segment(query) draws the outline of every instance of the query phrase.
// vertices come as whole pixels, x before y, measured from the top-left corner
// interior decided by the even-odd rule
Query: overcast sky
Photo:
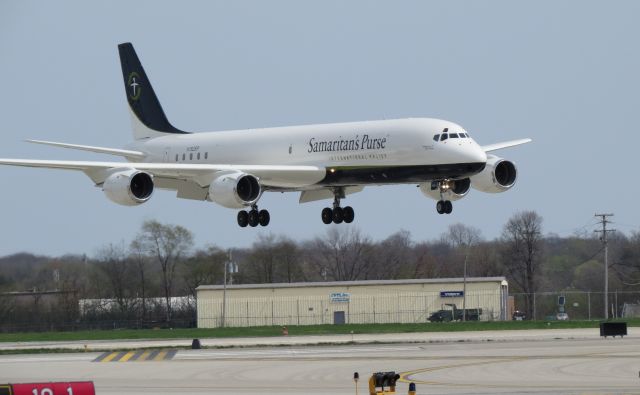
[[[409,230],[416,241],[437,238],[450,224],[458,222],[477,227],[489,239],[499,236],[506,220],[518,210],[536,210],[544,219],[544,231],[564,236],[595,229],[594,212],[615,212],[615,227],[625,233],[640,229],[638,166],[640,98],[639,2],[538,1],[524,2],[292,1],[162,2],[156,1],[58,2],[0,1],[0,157],[49,159],[106,160],[110,157],[24,143],[29,138],[122,148],[132,138],[116,44],[132,41],[172,124],[186,131],[202,131],[407,117],[436,117],[460,123],[481,145],[530,136],[535,143],[498,152],[516,163],[520,174],[515,188],[497,196],[474,191],[454,205],[453,215],[437,215],[434,201],[422,195],[415,185],[372,187],[343,201],[356,209],[356,220],[350,225],[379,240],[401,229]],[[251,245],[259,235],[274,233],[302,241],[327,232],[319,213],[330,201],[298,205],[298,194],[264,194],[259,206],[270,209],[272,221],[268,228],[242,229],[236,225],[236,212],[211,203],[177,199],[170,191],[156,191],[150,202],[135,208],[114,205],[82,173],[40,169],[0,167],[0,256],[23,251],[55,255],[70,253],[93,255],[103,244],[131,241],[146,218],[184,226],[194,232],[198,246],[242,247]]]

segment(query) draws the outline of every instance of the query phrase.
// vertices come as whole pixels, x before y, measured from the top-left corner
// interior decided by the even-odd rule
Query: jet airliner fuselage
[[[322,210],[322,222],[327,223],[353,222],[355,214],[351,207],[341,207],[341,199],[370,185],[416,183],[425,195],[437,200],[436,208],[439,214],[451,214],[453,201],[465,197],[471,187],[489,193],[503,192],[514,186],[517,172],[513,163],[488,153],[496,150],[529,142],[526,138],[481,147],[462,127],[449,121],[427,118],[415,118],[281,127],[198,133],[188,133],[178,129],[169,123],[132,45],[126,43],[119,45],[124,84],[132,120],[134,141],[123,149],[117,149],[34,140],[30,142],[121,156],[129,162],[54,161],[46,160],[0,159],[0,164],[78,170],[82,171],[101,187],[109,199],[123,205],[137,205],[148,201],[155,188],[175,190],[180,198],[208,200],[229,208],[245,209],[238,212],[238,224],[243,227],[269,224],[270,216],[267,210],[258,210],[258,201],[264,192],[277,191],[281,192],[300,191],[300,203],[324,199],[333,199],[333,205]]]

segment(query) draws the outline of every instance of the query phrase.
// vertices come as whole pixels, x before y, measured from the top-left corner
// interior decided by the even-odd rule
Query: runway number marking
[[[53,391],[51,389],[47,388],[44,388],[39,391],[38,389],[33,389],[32,394],[35,395],[53,395]],[[67,394],[69,395],[73,395],[73,389],[70,387],[68,387],[67,390]]]

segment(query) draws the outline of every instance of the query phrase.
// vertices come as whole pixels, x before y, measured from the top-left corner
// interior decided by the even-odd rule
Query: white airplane
[[[187,133],[176,128],[168,121],[131,43],[118,45],[125,88],[132,120],[134,141],[123,149],[118,149],[36,140],[30,142],[124,157],[128,162],[116,162],[0,159],[0,164],[83,171],[114,202],[128,207],[149,201],[155,188],[175,190],[179,198],[211,201],[228,208],[241,209],[236,219],[240,227],[268,226],[270,219],[269,211],[257,207],[263,192],[300,192],[300,203],[333,198],[333,206],[322,209],[321,218],[324,223],[351,223],[354,219],[354,211],[350,206],[342,207],[341,202],[347,195],[362,191],[365,186],[393,184],[417,184],[423,194],[437,201],[436,209],[439,214],[452,213],[452,201],[464,198],[471,187],[487,193],[504,192],[514,186],[517,173],[515,163],[487,153],[526,143],[532,139],[523,139],[481,146],[459,125],[445,120],[418,118],[295,126],[198,133]]]

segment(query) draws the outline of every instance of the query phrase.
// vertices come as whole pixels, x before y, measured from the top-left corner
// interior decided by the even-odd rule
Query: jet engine
[[[487,193],[499,193],[504,192],[511,188],[515,183],[517,176],[517,169],[513,162],[504,159],[493,155],[488,155],[486,166],[482,172],[471,177],[471,183],[473,188]]]
[[[424,183],[420,184],[420,189],[423,194],[437,201],[444,200],[454,201],[462,198],[467,195],[468,191],[469,191],[471,182],[469,178],[465,178],[460,180],[449,180],[444,182],[446,186],[446,190],[441,194],[439,186],[440,182],[439,181],[435,181],[428,183]]]
[[[115,172],[105,179],[102,187],[105,194],[110,200],[118,204],[128,206],[132,206],[141,204],[147,201],[151,196],[154,189],[153,177],[150,174],[132,169],[128,170]]]
[[[254,204],[259,198],[261,194],[261,187],[256,177],[242,172],[234,172],[221,175],[214,179],[209,188],[208,200],[216,203],[228,208],[242,208]]]

